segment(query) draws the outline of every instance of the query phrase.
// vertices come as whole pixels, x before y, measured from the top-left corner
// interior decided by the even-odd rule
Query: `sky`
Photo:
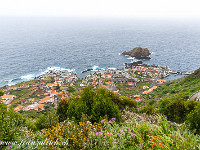
[[[183,19],[188,18],[200,19],[200,0],[0,0],[0,15],[3,16],[54,16],[87,17],[115,17],[148,18],[172,18],[174,19],[179,18]]]

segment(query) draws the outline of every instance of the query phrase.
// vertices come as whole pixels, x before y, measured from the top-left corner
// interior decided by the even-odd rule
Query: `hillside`
[[[173,99],[176,94],[181,92],[183,95],[185,100],[187,100],[191,95],[200,90],[200,85],[199,87],[200,81],[200,69],[198,69],[192,74],[188,76],[175,80],[169,82],[165,84],[159,86],[152,94],[156,96],[155,97],[163,98],[167,97],[171,99]]]
[[[192,74],[188,76],[181,78],[177,80],[171,81],[162,85],[158,86],[158,88],[148,95],[143,95],[144,100],[138,104],[138,109],[140,113],[145,113],[150,114],[159,113],[167,116],[167,119],[174,122],[181,123],[187,123],[189,128],[195,132],[195,133],[199,133],[200,131],[199,129],[200,125],[199,117],[200,109],[200,105],[198,101],[195,100],[199,97],[196,97],[195,99],[194,95],[191,99],[191,96],[200,90],[199,83],[200,85],[200,69],[198,69]]]
[[[0,104],[0,139],[2,143],[0,146],[1,149],[56,149],[137,149],[185,149],[200,149],[200,103],[194,100],[188,100],[192,94],[200,90],[200,68],[191,75],[172,81],[160,85],[150,93],[141,95],[141,101],[137,102],[133,99],[125,96],[116,94],[104,88],[98,88],[90,86],[83,88],[79,91],[77,91],[80,81],[74,82],[74,89],[68,88],[68,95],[72,93],[70,97],[65,97],[59,100],[56,110],[52,105],[47,105],[43,111],[31,110],[24,112],[15,112],[12,107],[7,108],[2,104]],[[29,87],[11,92],[19,92],[23,96],[29,96],[22,91],[29,91]],[[13,143],[7,143],[10,141],[16,141]],[[59,89],[62,87],[53,87]],[[23,140],[23,144],[19,143]],[[42,84],[45,84],[44,79]],[[47,83],[52,82],[47,80]],[[0,92],[1,96],[4,93]],[[31,80],[30,85],[33,84]]]

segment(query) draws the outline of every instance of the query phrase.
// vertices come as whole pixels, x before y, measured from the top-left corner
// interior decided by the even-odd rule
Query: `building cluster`
[[[5,86],[7,87],[3,89],[4,94],[1,98],[2,102],[8,106],[11,106],[8,104],[10,104],[16,100],[18,100],[18,106],[13,110],[17,111],[21,111],[19,110],[25,111],[32,110],[30,109],[41,111],[45,109],[46,104],[54,104],[56,108],[57,106],[58,99],[64,98],[68,97],[68,92],[67,90],[69,86],[74,86],[74,84],[78,79],[77,75],[74,73],[70,73],[66,74],[66,73],[61,74],[63,73],[50,72],[52,73],[44,74],[37,78],[35,83],[26,85],[27,84],[25,84],[21,86],[13,85],[15,86]],[[20,98],[23,97],[16,94],[17,95],[12,95],[13,92],[18,93],[18,91],[22,90],[24,89],[30,93],[29,95],[22,99]]]
[[[130,68],[126,67],[123,69],[114,69],[100,70],[94,73],[92,73],[86,76],[85,79],[79,79],[75,73],[64,70],[51,70],[42,75],[35,78],[34,82],[23,82],[19,84],[12,86],[7,86],[3,89],[4,95],[0,98],[5,105],[9,106],[17,101],[17,107],[13,110],[18,111],[24,111],[35,110],[40,111],[45,110],[45,106],[48,104],[52,104],[56,107],[59,100],[63,98],[69,97],[69,88],[72,87],[79,91],[83,90],[86,86],[91,85],[95,90],[99,87],[103,87],[117,94],[121,95],[123,92],[123,88],[120,89],[118,85],[122,85],[128,89],[133,91],[137,89],[138,85],[143,84],[141,93],[138,93],[138,95],[133,95],[130,97],[135,97],[136,101],[140,101],[140,94],[147,94],[151,92],[158,87],[154,84],[162,84],[167,81],[160,79],[163,72],[159,68],[161,67],[155,66],[148,66],[140,64],[132,65]],[[29,91],[29,95],[24,96],[17,94],[19,90],[19,92],[24,89]],[[143,85],[147,82],[152,84],[151,86]]]
[[[137,81],[137,78],[134,77],[129,74],[126,70],[122,69],[121,70],[117,69],[109,69],[105,70],[102,70],[86,76],[85,78],[86,79],[82,81],[85,86],[90,85],[91,85],[95,88],[99,87],[103,87],[111,91],[112,91],[117,94],[121,94],[120,93],[119,89],[116,88],[116,84],[128,84],[132,86],[134,86],[134,84],[133,82],[129,82],[129,80],[133,81]]]

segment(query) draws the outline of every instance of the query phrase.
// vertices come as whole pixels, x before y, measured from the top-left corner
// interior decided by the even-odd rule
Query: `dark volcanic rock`
[[[124,55],[128,55],[132,57],[135,57],[137,59],[150,59],[149,55],[151,54],[147,48],[135,47],[137,48],[132,49],[134,50],[129,51],[125,51],[121,54]]]

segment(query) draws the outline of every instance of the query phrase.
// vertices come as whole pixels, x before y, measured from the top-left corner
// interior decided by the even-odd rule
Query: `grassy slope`
[[[173,100],[176,94],[180,93],[180,92],[184,95],[184,99],[187,100],[191,95],[200,90],[200,69],[198,69],[192,74],[188,76],[175,80],[169,82],[165,84],[158,86],[158,87],[152,94],[157,98],[165,98],[167,97]]]

